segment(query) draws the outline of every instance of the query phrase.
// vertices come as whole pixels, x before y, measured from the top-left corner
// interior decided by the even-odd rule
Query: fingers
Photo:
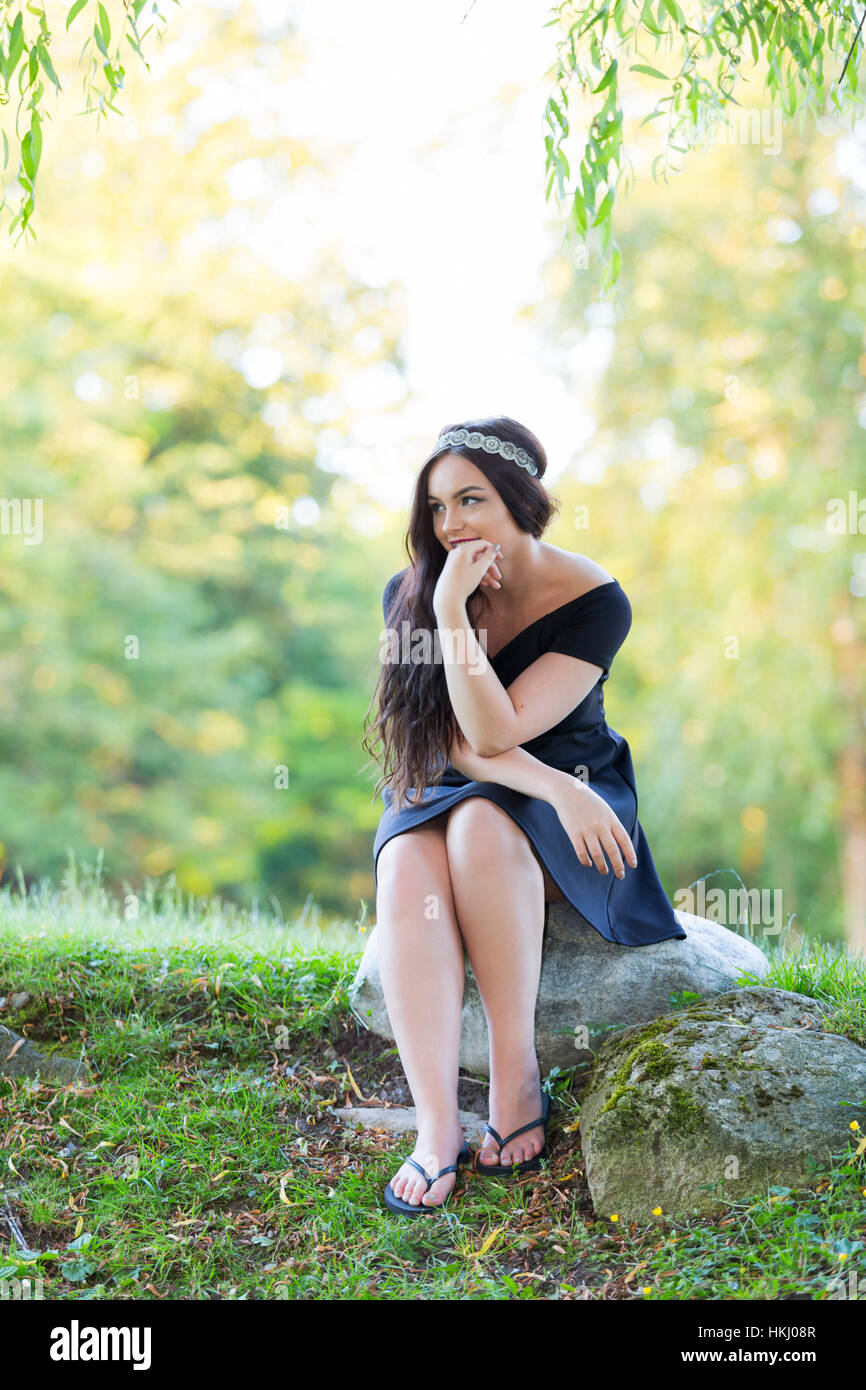
[[[608,874],[608,866],[604,856],[605,850],[616,877],[621,879],[625,877],[625,868],[621,847],[629,866],[637,867],[637,860],[631,840],[619,819],[615,818],[611,826],[600,826],[595,834],[591,832],[584,835],[584,840],[587,853],[601,874]],[[578,849],[578,859],[588,868],[589,862]]]
[[[604,846],[614,872],[618,878],[624,878],[625,874],[625,870],[621,853],[619,847],[610,828],[604,833]]]
[[[612,832],[619,844],[622,848],[626,859],[628,863],[631,867],[637,867],[637,862],[636,853],[631,839],[621,822],[617,819],[612,827]]]
[[[579,861],[585,867],[595,866],[598,871],[605,875],[609,872],[606,854],[617,877],[621,879],[625,877],[624,857],[630,867],[637,867],[637,858],[633,843],[624,826],[610,806],[596,793],[587,786],[581,785],[576,825],[568,815],[569,807],[559,808]],[[582,805],[585,794],[589,794],[589,806]]]
[[[577,856],[581,864],[586,867],[592,867],[592,863],[582,838],[576,843],[576,850]]]
[[[498,546],[495,546],[493,542],[485,541],[480,541],[476,543],[470,542],[459,549],[464,550],[468,550],[471,552],[469,558],[469,563],[475,563],[487,557],[488,562],[493,561],[498,550]]]
[[[599,872],[606,875],[608,873],[608,869],[598,836],[590,832],[584,835],[584,839],[588,853]]]

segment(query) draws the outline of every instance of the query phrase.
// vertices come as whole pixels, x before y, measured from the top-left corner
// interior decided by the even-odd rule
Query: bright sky
[[[405,290],[404,373],[385,365],[362,370],[342,386],[351,421],[348,437],[332,423],[343,413],[343,401],[309,400],[302,409],[319,426],[319,465],[356,481],[391,508],[406,509],[414,476],[444,424],[463,418],[508,413],[538,433],[549,455],[551,483],[566,469],[590,482],[605,465],[592,450],[592,391],[613,347],[610,306],[593,305],[567,342],[557,344],[557,371],[549,360],[550,347],[520,320],[521,308],[543,298],[542,266],[562,243],[566,213],[545,202],[543,109],[551,88],[556,42],[549,0],[441,0],[421,6],[399,0],[251,0],[261,23],[263,59],[276,61],[289,24],[296,28],[306,64],[287,81],[268,81],[262,66],[242,67],[227,80],[195,65],[196,31],[174,38],[169,22],[164,58],[187,65],[202,94],[184,113],[190,149],[196,131],[235,110],[257,128],[309,140],[328,177],[298,175],[275,186],[265,162],[251,156],[225,171],[233,204],[228,220],[235,238],[293,280],[312,272],[325,245],[357,280],[375,285],[397,281]],[[279,377],[283,364],[276,348],[247,346],[237,365],[263,391]],[[837,165],[847,178],[863,177],[864,124],[858,136],[838,142]],[[206,25],[208,9],[235,9],[239,0],[206,0],[194,21]],[[636,85],[626,93],[627,112],[652,104]],[[648,481],[640,491],[648,507],[663,503],[664,491]],[[647,155],[631,141],[628,154],[637,172]],[[281,407],[271,404],[264,413],[279,433]],[[312,502],[299,522],[315,522],[317,510]],[[650,427],[673,433],[673,423],[662,419]],[[561,362],[566,361],[572,380],[561,381]],[[665,436],[663,453],[675,444]]]
[[[286,128],[325,147],[335,141],[326,199],[311,189],[300,226],[293,198],[291,247],[285,244],[286,209],[273,208],[282,228],[280,260],[285,272],[302,273],[324,240],[334,244],[350,273],[374,285],[397,279],[406,289],[406,375],[379,369],[361,374],[348,390],[354,428],[347,448],[333,430],[323,429],[320,463],[359,480],[390,506],[405,507],[414,474],[444,424],[459,418],[501,413],[520,419],[539,435],[550,457],[549,480],[562,470],[593,429],[584,405],[611,343],[601,324],[579,351],[573,390],[565,389],[545,364],[542,344],[518,318],[520,307],[542,295],[541,266],[562,239],[561,215],[544,198],[543,112],[556,50],[547,0],[448,0],[417,7],[400,0],[327,0],[260,0],[255,9],[276,28],[289,15],[298,27],[308,59],[304,70],[280,91],[280,116]]]

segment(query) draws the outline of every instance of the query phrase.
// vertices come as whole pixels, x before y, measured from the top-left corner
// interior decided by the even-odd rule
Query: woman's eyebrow
[[[478,491],[483,493],[483,488],[479,485],[471,485],[454,492],[452,495],[455,498],[460,496],[464,493]],[[428,494],[428,501],[434,500],[439,501],[433,494]]]

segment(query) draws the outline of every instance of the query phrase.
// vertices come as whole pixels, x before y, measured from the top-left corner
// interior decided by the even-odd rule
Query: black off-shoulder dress
[[[613,579],[562,605],[529,625],[488,660],[505,689],[545,651],[561,652],[598,665],[604,671],[594,687],[570,713],[554,727],[520,746],[544,763],[582,778],[611,806],[633,841],[638,867],[625,866],[625,878],[582,864],[553,807],[547,802],[495,783],[470,780],[447,763],[441,785],[426,787],[421,804],[393,811],[391,790],[387,785],[382,793],[385,807],[376,832],[373,851],[375,877],[379,852],[392,837],[420,825],[470,796],[486,796],[508,813],[529,838],[539,858],[569,903],[608,941],[630,947],[687,936],[667,898],[637,816],[638,799],[630,749],[625,739],[607,725],[602,692],[614,657],[631,628],[632,608],[619,580]],[[404,570],[389,579],[382,600],[386,626],[391,603]]]

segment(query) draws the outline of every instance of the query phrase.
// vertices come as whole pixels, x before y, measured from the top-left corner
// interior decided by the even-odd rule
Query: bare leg
[[[377,934],[379,967],[387,1011],[417,1112],[418,1137],[412,1156],[431,1174],[454,1163],[464,1141],[457,1104],[460,1029],[465,970],[463,946],[455,914],[445,843],[445,812],[439,817],[389,840],[380,851],[377,866]],[[448,1174],[434,1183],[425,1196],[426,1183],[417,1170],[404,1162],[391,1184],[395,1195],[410,1204],[437,1205],[445,1199],[455,1185],[456,1174]]]
[[[540,1075],[535,1050],[534,1019],[539,980],[545,910],[544,873],[527,836],[502,809],[486,798],[474,797],[459,803],[448,815],[446,846],[456,913],[485,1009],[490,1043],[490,1123],[504,1136],[540,1115]],[[537,1155],[544,1143],[544,1130],[539,1125],[506,1144],[499,1159],[496,1142],[488,1136],[478,1155],[478,1165],[519,1162]]]

